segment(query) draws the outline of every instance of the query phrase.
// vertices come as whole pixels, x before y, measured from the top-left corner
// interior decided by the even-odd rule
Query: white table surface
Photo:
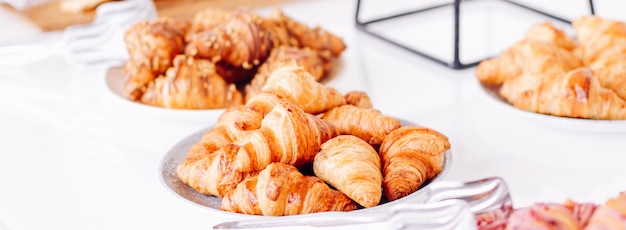
[[[147,111],[143,107],[132,105],[112,95],[105,83],[106,68],[82,68],[73,66],[60,57],[55,56],[31,64],[6,66],[0,63],[0,229],[205,229],[233,217],[194,205],[175,196],[163,186],[159,179],[158,166],[165,152],[180,140],[197,130],[211,125],[211,121],[180,121],[186,117]],[[555,125],[546,120],[521,115],[498,104],[484,94],[473,76],[473,68],[462,70],[450,70],[357,31],[354,25],[355,0],[321,0],[317,1],[299,1],[281,6],[286,13],[296,19],[312,25],[319,25],[343,37],[348,47],[341,60],[341,70],[328,84],[344,92],[363,89],[369,93],[375,107],[384,113],[439,130],[450,138],[453,154],[452,169],[444,179],[464,181],[496,176],[504,178],[510,187],[516,208],[539,202],[560,202],[568,198],[585,202],[602,202],[626,189],[626,125],[622,122],[615,123],[611,131],[573,125]],[[532,14],[521,13],[496,1],[484,1],[463,9],[462,57],[469,59],[487,54],[492,55],[521,37],[527,26],[546,19]],[[447,57],[451,55],[451,10],[428,14],[377,28],[408,40],[414,45]],[[15,15],[0,9],[0,43],[39,35],[39,31]],[[525,1],[571,18],[586,13],[585,1]],[[600,15],[619,19],[619,9],[626,7],[626,3],[615,0],[596,4]],[[389,2],[365,9],[383,10],[394,6]]]

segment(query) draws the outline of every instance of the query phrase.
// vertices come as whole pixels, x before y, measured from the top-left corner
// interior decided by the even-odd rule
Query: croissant
[[[128,97],[132,100],[138,100],[141,96],[146,85],[157,77],[162,74],[172,65],[172,61],[175,56],[183,52],[184,46],[184,38],[185,34],[189,28],[189,22],[185,20],[164,17],[154,20],[146,20],[133,24],[126,32],[124,37],[127,50],[129,55],[129,59],[124,68],[125,75],[129,77],[125,85],[125,90]]]
[[[235,170],[243,172],[248,172],[261,170],[271,163],[276,162],[291,164],[298,166],[312,161],[319,150],[321,144],[339,134],[336,128],[330,124],[310,114],[306,113],[296,105],[283,101],[275,105],[271,111],[264,117],[260,128],[252,132],[245,143],[241,143],[242,147],[237,153],[234,165]]]
[[[626,229],[626,192],[621,192],[617,197],[607,200],[604,205],[599,206],[595,211],[591,217],[588,224],[585,228],[587,230],[614,229]]]
[[[383,189],[389,201],[396,200],[416,191],[423,183],[432,178],[442,171],[444,160],[444,152],[451,148],[447,137],[436,131],[425,127],[407,126],[403,126],[393,131],[386,136],[381,145],[379,150],[383,166]]]
[[[618,95],[621,99],[626,100],[626,56],[619,55],[610,55],[608,56],[600,57],[589,66],[592,70],[595,75],[602,86],[612,90]]]
[[[591,204],[576,204],[571,201],[565,204],[549,203],[539,203],[535,204],[530,207],[515,211],[509,218],[507,225],[506,230],[521,229],[538,229],[555,230],[564,229],[573,230],[582,229],[583,227],[582,217],[576,215],[579,214],[584,213],[588,214],[596,208]],[[575,212],[580,210],[587,210],[582,212]]]
[[[313,77],[293,60],[289,60],[280,64],[270,75],[262,90],[264,92],[271,93],[294,103],[308,113],[314,114],[318,114],[332,108],[345,104],[346,102],[342,94],[335,89],[317,82]]]
[[[364,140],[371,145],[379,145],[389,133],[401,127],[401,122],[394,118],[381,114],[378,110],[361,108],[351,105],[344,105],[331,109],[323,114],[322,114],[321,118],[330,123],[338,129],[340,134],[348,134],[356,136]]]
[[[224,23],[218,25],[212,23],[208,30],[202,30],[198,32],[188,34],[185,50],[186,55],[209,59],[215,62],[222,60],[236,67],[241,67],[245,69],[251,69],[261,64],[267,57],[272,47],[271,35],[263,32],[263,18],[257,15],[250,9],[241,7],[232,12],[229,16],[225,16],[221,13],[217,13],[220,20],[225,20],[221,17],[227,17]]]
[[[583,62],[588,65],[601,56],[606,55],[621,55],[626,54],[626,23],[612,20],[605,19],[595,16],[582,16],[571,22],[580,45],[580,51],[582,56]]]
[[[354,210],[358,207],[351,199],[341,192],[332,189],[317,177],[302,175],[295,166],[279,163],[272,163],[259,172],[258,176],[250,177],[238,184],[236,188],[222,199],[221,210],[248,214],[274,216],[283,216],[328,211],[349,211]]]
[[[509,81],[504,84],[500,90],[500,94],[516,107],[524,110],[560,116],[595,119],[626,119],[626,102],[620,98],[611,90],[602,87],[590,69],[586,67],[582,67],[566,73],[558,74],[553,74],[549,76],[523,76]]]
[[[286,28],[288,36],[284,36],[285,32],[282,32],[283,36],[278,36],[282,33],[272,32],[278,38],[282,37],[282,41],[287,43],[293,46],[294,43],[299,45],[301,47],[308,47],[315,50],[320,51],[323,57],[331,59],[339,56],[346,48],[346,46],[342,39],[319,27],[310,28],[306,25],[296,21],[285,15],[279,8],[275,8],[274,12],[270,15],[269,19],[276,21],[280,24],[282,24],[281,28]],[[298,42],[291,41],[289,40],[295,40]]]
[[[228,84],[216,73],[214,64],[207,60],[197,59],[183,55],[180,55],[175,58],[173,67],[168,70],[165,76],[158,78],[148,86],[140,101],[146,104],[170,108],[203,109],[224,108],[232,105],[243,104],[243,97],[234,84]]]
[[[575,49],[577,45],[573,38],[569,36],[563,31],[555,27],[550,23],[547,22],[533,25],[525,34],[523,40],[526,41],[538,41],[550,43],[555,45],[566,50],[571,51]]]
[[[313,168],[315,175],[332,186],[345,194],[353,200],[364,207],[371,207],[375,206],[380,202],[382,195],[382,178],[380,162],[380,157],[374,148],[366,142],[359,138],[351,135],[341,135],[327,141],[321,145],[321,150],[315,157],[313,163]]]
[[[346,104],[353,105],[360,108],[370,109],[374,107],[373,106],[367,93],[362,91],[350,91],[344,95],[345,101],[346,99]]]
[[[211,153],[203,155],[198,154],[193,157],[189,157],[178,166],[176,170],[177,175],[181,181],[202,194],[211,195],[222,197],[229,191],[234,189],[237,185],[246,178],[254,175],[258,172],[241,172],[234,170],[233,162],[237,152],[240,147],[234,144],[226,144],[226,145]]]
[[[318,55],[317,51],[307,48],[301,48],[285,46],[279,46],[281,47],[274,48],[265,62],[258,68],[258,72],[255,74],[250,83],[245,86],[246,102],[254,95],[259,93],[266,82],[268,77],[272,71],[279,67],[282,62],[291,59],[295,60],[298,65],[302,67],[313,76],[316,81],[320,80],[324,76],[326,75],[326,72],[322,58]]]
[[[572,53],[551,43],[531,40],[532,41],[523,41],[515,44],[503,52],[499,57],[482,61],[475,70],[475,74],[482,83],[494,85],[499,85],[510,79],[516,78],[523,73],[560,72],[566,72],[577,67],[581,66],[580,60]]]

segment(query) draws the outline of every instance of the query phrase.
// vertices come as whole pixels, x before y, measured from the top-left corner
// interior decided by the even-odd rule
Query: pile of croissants
[[[500,96],[514,106],[520,109],[539,113],[565,117],[606,120],[626,120],[626,23],[594,16],[582,16],[572,22],[576,37],[571,37],[548,23],[539,24],[529,29],[523,39],[502,52],[498,57],[481,62],[474,73],[482,84],[497,89]]]
[[[307,71],[294,60],[286,60],[279,63],[269,74],[263,87],[243,105],[235,105],[226,109],[213,127],[205,132],[200,140],[191,147],[185,159],[176,169],[177,176],[184,183],[200,193],[221,198],[221,210],[247,214],[279,216],[328,211],[347,211],[375,206],[383,202],[394,201],[412,193],[443,170],[446,151],[450,149],[448,138],[435,130],[403,123],[374,109],[368,95],[362,91],[352,91],[342,94],[335,89],[320,83]]]
[[[278,62],[288,59],[294,59],[317,80],[324,78],[332,71],[336,60],[347,47],[341,39],[319,27],[311,28],[288,17],[277,7],[269,17],[262,17],[246,7],[241,7],[231,11],[211,8],[198,12],[193,19],[163,17],[153,20],[147,20],[136,23],[127,30],[124,37],[129,57],[124,66],[124,74],[126,78],[124,89],[128,99],[150,105],[168,108],[185,109],[212,109],[244,104],[247,99],[258,93],[265,82],[268,74],[275,68]]]
[[[479,230],[503,230],[526,229],[543,229],[547,230],[556,229],[581,230],[626,229],[626,191],[620,193],[618,196],[608,199],[605,203],[600,205],[593,203],[581,203],[575,202],[569,199],[562,203],[536,203],[531,206],[506,213],[483,214],[477,217]]]

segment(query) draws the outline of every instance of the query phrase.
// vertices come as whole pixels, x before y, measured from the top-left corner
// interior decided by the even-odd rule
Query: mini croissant
[[[215,65],[207,60],[197,59],[183,55],[179,55],[174,60],[174,66],[169,69],[164,76],[158,78],[148,86],[145,92],[141,97],[141,101],[146,104],[170,108],[193,109],[202,109],[225,108],[234,105],[243,104],[243,97],[234,84],[229,84],[216,72]]]
[[[387,135],[381,145],[379,150],[383,166],[383,187],[385,194],[389,201],[397,200],[417,190],[422,184],[442,171],[444,160],[444,152],[451,148],[447,137],[436,131],[425,127],[407,126],[403,126],[393,131]]]
[[[266,166],[273,162],[278,162],[297,165],[301,165],[312,161],[319,150],[320,145],[339,134],[336,128],[330,124],[310,114],[306,113],[297,106],[289,102],[283,101],[274,106],[272,110],[264,117],[260,128],[256,130],[249,136],[245,142],[241,143],[241,147],[238,151],[234,164],[235,170],[243,172],[249,172],[261,170]]]
[[[273,94],[290,101],[302,108],[305,112],[313,114],[318,114],[332,108],[346,104],[345,99],[342,94],[335,89],[317,82],[304,68],[298,66],[294,60],[285,61],[271,73],[261,91]]]
[[[524,110],[560,116],[595,119],[626,119],[626,102],[619,97],[612,91],[601,86],[591,70],[585,66],[566,73],[549,73],[545,75],[535,76],[523,76],[509,81],[504,84],[500,90],[500,94],[516,107]]]
[[[358,207],[351,199],[341,192],[332,189],[317,177],[302,175],[295,166],[279,163],[272,163],[264,169],[260,171],[258,175],[250,177],[243,181],[232,191],[223,198],[221,208],[222,210],[247,214],[260,215],[278,216],[302,214],[326,211],[349,211],[354,210]]]
[[[481,62],[477,67],[475,71],[476,76],[482,83],[494,85],[502,84],[506,81],[517,77],[524,73],[538,73],[551,71],[562,72],[566,72],[577,67],[581,66],[581,63],[575,55],[571,52],[548,42],[531,40],[529,41],[523,41],[515,44],[503,52],[496,58],[486,60]]]
[[[328,111],[321,116],[323,120],[327,121],[334,125],[339,130],[340,134],[348,134],[356,136],[364,140],[372,145],[377,145],[381,143],[385,137],[388,134],[401,126],[401,122],[394,118],[384,115],[378,111],[373,109],[360,108],[352,105],[344,105],[332,109]]]
[[[313,169],[316,176],[328,183],[364,207],[372,207],[376,205],[380,202],[382,195],[382,178],[380,162],[380,157],[373,147],[363,140],[355,136],[349,135],[340,135],[323,143],[320,152],[316,155],[313,164]]]

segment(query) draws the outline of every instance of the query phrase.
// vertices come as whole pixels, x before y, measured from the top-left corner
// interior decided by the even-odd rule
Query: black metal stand
[[[357,29],[373,36],[387,42],[432,61],[453,69],[464,69],[470,67],[476,66],[481,60],[469,63],[461,63],[460,58],[460,36],[459,32],[460,22],[460,10],[461,0],[456,0],[452,3],[443,4],[412,11],[390,16],[367,21],[360,21],[359,17],[361,6],[361,0],[357,0],[357,5],[355,19]],[[368,25],[379,22],[428,11],[445,7],[449,7],[450,6],[454,7],[454,56],[452,62],[447,62],[438,58],[434,57],[423,52],[409,47],[373,31],[368,29]],[[508,0],[499,0],[501,1],[545,16],[565,23],[571,24],[570,20],[565,19],[531,7]],[[595,15],[595,8],[594,10],[593,0],[589,0],[590,13]]]

